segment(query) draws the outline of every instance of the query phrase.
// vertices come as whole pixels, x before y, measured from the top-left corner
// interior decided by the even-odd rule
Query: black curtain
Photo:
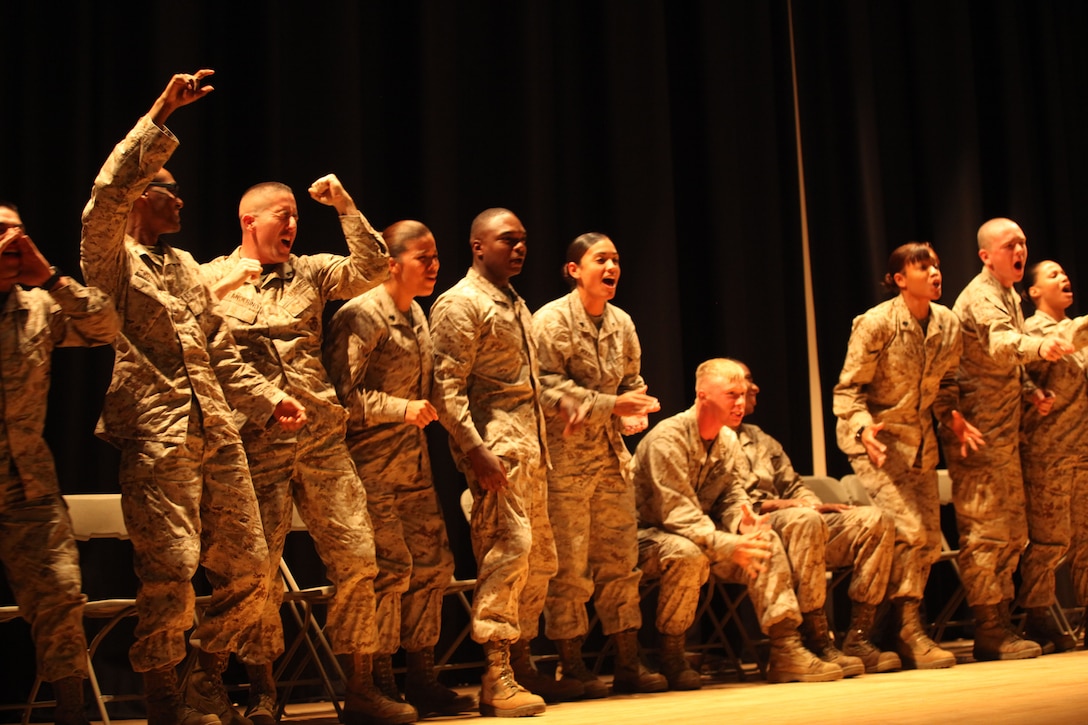
[[[853,317],[882,298],[877,284],[890,249],[909,239],[931,239],[944,261],[947,305],[978,268],[973,232],[986,217],[1005,214],[1022,222],[1035,260],[1052,255],[1079,281],[1088,262],[1076,236],[1085,187],[1084,101],[1086,6],[1076,2],[837,2],[612,0],[292,2],[234,3],[199,1],[130,5],[75,0],[64,6],[13,2],[4,8],[5,39],[0,78],[0,197],[17,202],[32,235],[51,261],[78,275],[79,215],[101,161],[175,73],[213,67],[216,92],[169,119],[182,144],[168,166],[183,187],[183,231],[169,240],[205,261],[238,245],[236,201],[250,184],[275,178],[295,188],[302,216],[298,253],[343,249],[334,212],[306,198],[310,181],[334,171],[377,227],[415,217],[433,228],[443,257],[438,290],[451,286],[470,265],[466,236],[472,216],[488,206],[511,207],[526,223],[531,249],[525,272],[513,281],[533,309],[565,292],[559,272],[568,241],[590,229],[612,235],[622,255],[623,276],[616,302],[634,316],[644,347],[644,374],[668,416],[692,404],[693,370],[702,359],[726,354],[748,362],[764,390],[754,421],[781,439],[801,472],[812,468],[790,30],[793,15],[829,468],[834,475],[848,472],[834,444],[830,400]],[[91,434],[112,367],[110,349],[57,351],[47,431],[65,492],[116,491],[116,452]],[[471,571],[471,558],[453,502],[463,482],[448,460],[441,431],[430,431],[438,478],[458,551],[459,573]]]
[[[842,475],[850,469],[836,449],[829,397],[844,356],[851,318],[884,298],[879,287],[890,251],[907,240],[931,240],[942,260],[945,305],[951,307],[963,286],[980,270],[975,232],[983,220],[1004,215],[1021,223],[1029,242],[1029,263],[1050,257],[1062,263],[1076,283],[1088,275],[1079,222],[1088,189],[1083,132],[1088,113],[1083,84],[1088,68],[1088,55],[1079,39],[1088,27],[1088,6],[1073,2],[1004,2],[803,2],[794,4],[803,143],[816,296],[817,323],[830,473]]]

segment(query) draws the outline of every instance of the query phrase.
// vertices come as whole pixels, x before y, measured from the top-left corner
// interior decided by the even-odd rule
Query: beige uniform
[[[271,664],[284,650],[280,608],[282,596],[278,566],[296,505],[336,590],[329,607],[325,630],[335,654],[372,653],[376,644],[373,582],[376,572],[373,530],[366,509],[366,495],[345,442],[347,415],[337,398],[321,360],[322,316],[327,302],[360,294],[381,281],[388,273],[387,249],[381,237],[359,213],[339,218],[351,255],[290,255],[287,261],[264,270],[256,284],[247,283],[223,296],[219,309],[232,330],[242,356],[269,381],[302,403],[307,412],[307,424],[296,433],[246,424],[241,428],[270,557],[266,575],[270,590],[259,626],[252,630],[238,653],[247,664]],[[214,284],[240,263],[241,250],[201,266],[208,283]]]
[[[640,574],[637,565],[637,523],[634,492],[622,472],[630,456],[622,437],[621,420],[612,414],[617,395],[645,386],[640,373],[641,349],[632,319],[622,310],[607,303],[599,327],[586,312],[577,290],[540,308],[533,316],[533,331],[540,359],[541,400],[546,413],[549,453],[554,467],[548,472],[548,509],[555,536],[559,570],[550,583],[545,608],[547,636],[555,641],[584,636],[589,629],[585,603],[592,597],[605,635],[641,627],[638,588]],[[558,413],[558,401],[565,394],[590,405],[582,427],[564,437],[565,419]]]
[[[934,413],[943,425],[948,423],[955,404],[955,376],[963,346],[958,317],[942,305],[931,302],[929,320],[924,330],[899,295],[855,317],[844,364],[834,391],[833,409],[838,418],[837,441],[875,504],[895,519],[895,548],[888,589],[888,599],[922,599],[931,566],[939,558],[941,545],[940,506],[936,472],[940,455],[933,425]],[[881,423],[885,426],[877,438],[887,446],[887,460],[880,469],[873,466],[856,434],[859,428]]]
[[[960,445],[950,430],[942,429],[941,436],[951,477],[960,537],[959,566],[970,606],[991,605],[1015,598],[1013,576],[1027,540],[1024,491],[1019,448],[1021,411],[1024,395],[1036,389],[1024,373],[1023,364],[1040,359],[1041,339],[1025,335],[1019,293],[1002,285],[988,269],[983,269],[960,294],[953,309],[960,319],[963,335],[963,352],[957,377],[961,413],[979,429],[987,445],[964,459],[959,454]],[[1084,344],[1079,340],[1072,340],[1078,347]]]
[[[547,510],[547,455],[543,414],[539,401],[538,365],[528,309],[512,287],[497,288],[472,268],[463,279],[437,298],[431,310],[430,325],[436,353],[432,399],[449,434],[453,456],[474,494],[470,528],[477,569],[477,582],[473,604],[472,638],[478,642],[532,639],[537,635],[548,584],[557,569],[555,545]],[[509,485],[502,491],[485,491],[479,486],[467,457],[467,451],[483,444],[504,463]]]
[[[400,311],[383,285],[349,301],[334,314],[327,331],[324,349],[326,366],[348,415],[347,442],[367,491],[367,505],[374,528],[379,571],[376,579],[378,652],[391,654],[402,645],[411,652],[435,646],[439,639],[443,597],[454,572],[454,562],[434,485],[425,431],[404,421],[408,401],[429,399],[432,385],[433,349],[427,321],[419,304],[413,301],[407,314]]]
[[[762,630],[767,633],[774,624],[785,621],[796,627],[802,620],[794,590],[789,561],[777,533],[766,532],[773,545],[764,570],[752,580],[731,558],[739,535],[723,528],[726,511],[750,501],[735,470],[737,457],[742,455],[735,433],[726,427],[709,446],[701,439],[694,406],[655,425],[641,440],[628,467],[636,493],[639,519],[639,567],[647,579],[661,579],[656,621],[659,633],[675,636],[684,634],[693,623],[698,605],[700,589],[710,573],[725,581],[746,584]]]
[[[771,525],[783,542],[792,568],[796,595],[802,612],[811,612],[823,608],[826,597],[826,573],[829,568],[853,568],[849,592],[850,600],[878,606],[884,599],[894,551],[894,519],[877,506],[858,506],[839,512],[820,513],[814,507],[820,505],[820,499],[807,488],[778,441],[755,425],[744,423],[737,433],[743,456],[737,458],[737,468],[749,497],[758,511],[762,502],[775,499],[803,501],[805,505],[777,510],[768,514]],[[726,514],[725,526],[732,531],[739,522],[741,513],[738,506]]]
[[[152,250],[125,235],[130,208],[178,145],[176,138],[144,116],[113,151],[99,173],[83,215],[81,262],[86,280],[111,295],[122,318],[122,331],[114,340],[115,364],[97,433],[121,449],[120,479],[124,517],[135,551],[135,568],[141,584],[137,597],[139,621],[130,655],[134,669],[140,672],[178,664],[186,654],[185,634],[194,621],[194,593],[190,581],[201,563],[214,590],[194,635],[207,652],[235,650],[240,635],[258,616],[267,593],[261,573],[267,568],[267,556],[256,499],[231,405],[259,426],[270,423],[274,408],[285,396],[242,361],[230,332],[191,255],[162,243]]]
[[[1024,436],[1021,447],[1024,474],[1029,542],[1021,563],[1022,581],[1019,599],[1023,607],[1047,607],[1055,602],[1055,571],[1068,553],[1077,605],[1088,605],[1088,355],[1082,350],[1054,362],[1040,360],[1026,364],[1028,373],[1036,385],[1054,395],[1054,405],[1048,416],[1040,416],[1032,404],[1024,407],[1022,424]],[[1038,311],[1025,321],[1025,332],[1037,336],[1067,332],[1073,321],[1058,322],[1045,313]]]
[[[70,676],[87,677],[86,644],[82,614],[86,599],[82,592],[79,559],[66,506],[61,496],[53,457],[43,437],[53,348],[104,345],[112,341],[119,329],[119,320],[110,300],[100,292],[69,280],[67,285],[52,292],[15,286],[6,294],[0,294],[0,530],[0,560],[23,617],[31,625],[38,674],[49,683]]]

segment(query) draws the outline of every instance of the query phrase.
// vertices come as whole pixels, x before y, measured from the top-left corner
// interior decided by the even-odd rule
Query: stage
[[[918,724],[943,723],[1000,725],[1045,723],[1049,725],[1088,723],[1088,651],[1081,650],[1029,660],[977,663],[970,660],[970,642],[952,643],[961,664],[949,669],[878,674],[827,683],[798,683],[771,685],[751,675],[748,683],[706,681],[700,691],[618,696],[599,700],[550,705],[546,713],[531,720],[556,725],[611,723],[618,725],[693,722],[770,725],[800,723],[807,725],[839,725],[845,723]],[[331,725],[337,722],[334,709],[329,703],[289,704],[282,722]],[[480,718],[475,713],[456,717],[430,718],[422,722],[455,722]],[[138,724],[146,721],[122,720],[114,723]]]

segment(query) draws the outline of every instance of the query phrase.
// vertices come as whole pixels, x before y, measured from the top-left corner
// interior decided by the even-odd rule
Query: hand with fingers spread
[[[961,457],[966,458],[968,454],[968,446],[973,451],[978,451],[979,446],[984,446],[985,442],[979,429],[966,420],[958,410],[953,410],[951,428],[961,445]],[[1043,416],[1047,414],[1040,411]]]
[[[164,126],[167,119],[176,109],[194,102],[202,98],[214,90],[213,86],[204,84],[204,80],[214,74],[215,70],[207,69],[201,69],[191,74],[174,74],[148,113],[153,122],[160,127]]]

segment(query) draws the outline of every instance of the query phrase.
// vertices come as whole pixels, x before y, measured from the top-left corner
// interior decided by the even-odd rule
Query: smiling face
[[[585,252],[578,263],[568,262],[566,271],[569,277],[575,281],[580,294],[588,310],[592,307],[603,308],[603,303],[614,298],[620,274],[619,255],[612,241],[605,237],[591,246]]]
[[[1073,303],[1073,295],[1071,283],[1063,268],[1057,262],[1046,260],[1033,267],[1032,284],[1028,291],[1029,295],[1037,308],[1046,313],[1058,321],[1065,317],[1065,310]]]
[[[296,236],[299,217],[294,195],[290,190],[278,186],[254,190],[246,193],[240,205],[240,220],[243,231],[242,252],[244,257],[258,260],[263,264],[278,264],[288,260]]]
[[[984,264],[1004,287],[1009,287],[1023,279],[1027,257],[1027,240],[1019,225],[1008,219],[995,219],[987,222],[980,228],[978,235],[979,255]]]

